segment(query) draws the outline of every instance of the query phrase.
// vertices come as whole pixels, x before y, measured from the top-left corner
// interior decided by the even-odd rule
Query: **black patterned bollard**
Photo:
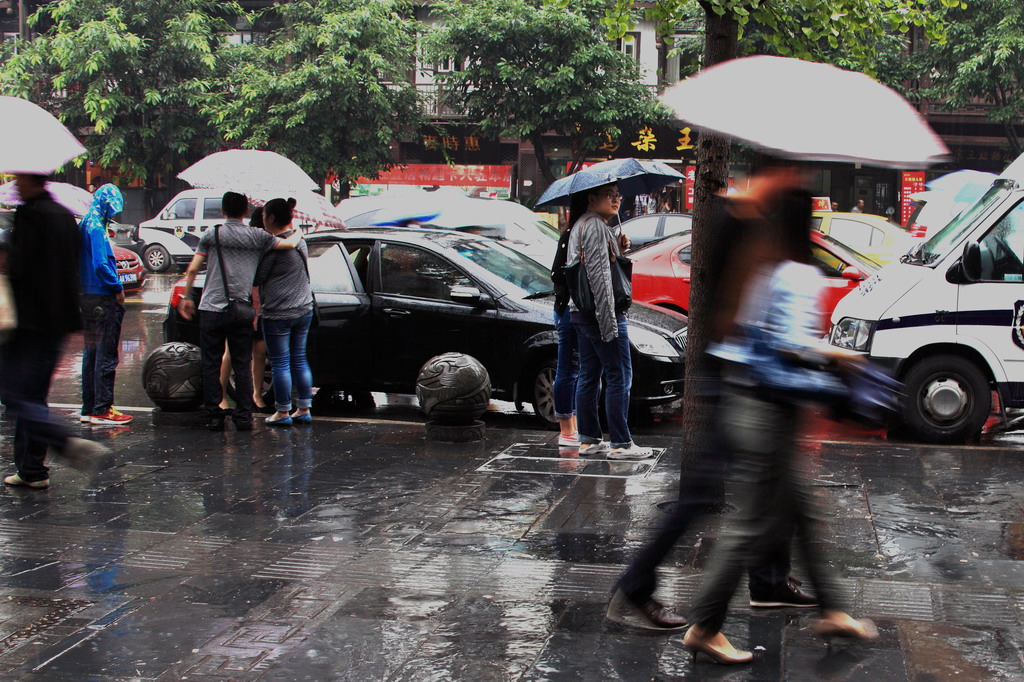
[[[416,388],[416,394],[422,410],[430,420],[426,423],[427,439],[450,442],[469,442],[481,440],[484,436],[484,423],[478,419],[486,409],[490,399],[491,387],[488,373],[481,363],[472,357],[461,353],[451,352],[436,356],[427,361],[419,372]]]
[[[197,419],[196,412],[202,403],[202,366],[199,347],[179,341],[158,346],[144,361],[143,372],[143,382],[146,393],[159,409],[154,412],[154,423],[192,425]]]

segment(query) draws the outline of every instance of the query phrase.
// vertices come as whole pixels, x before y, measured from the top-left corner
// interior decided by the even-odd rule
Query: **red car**
[[[691,232],[686,232],[657,241],[627,254],[633,260],[633,300],[659,306],[684,313],[688,312],[690,287]],[[851,250],[828,236],[816,231],[811,231],[813,262],[820,267],[827,279],[827,288],[822,303],[825,320],[829,319],[839,300],[862,281],[876,272],[881,266],[868,258]]]
[[[136,293],[142,289],[146,275],[144,267],[138,255],[129,249],[111,244],[116,262],[118,275],[126,295],[130,295]]]

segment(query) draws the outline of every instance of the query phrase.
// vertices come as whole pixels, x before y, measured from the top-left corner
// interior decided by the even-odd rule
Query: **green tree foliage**
[[[415,41],[419,24],[411,19],[410,4],[400,0],[299,0],[272,7],[263,19],[281,26],[264,42],[231,49],[231,66],[219,84],[218,97],[204,108],[228,142],[248,148],[272,149],[289,157],[315,177],[322,177],[332,167],[342,179],[374,175],[393,164],[389,146],[418,125],[420,110],[414,87],[408,83],[408,73],[415,61]]]
[[[990,119],[1000,124],[1014,155],[1024,153],[1024,146],[1015,126],[1024,123],[1024,4],[1017,0],[987,0],[948,8],[941,14],[947,27],[948,41],[929,45],[921,56],[925,73],[931,74],[931,87],[925,90],[925,94],[943,101],[950,110],[967,105],[980,99],[993,107],[987,112]]]
[[[0,91],[32,99],[57,115],[71,130],[80,132],[92,160],[117,170],[128,179],[146,179],[153,173],[179,169],[183,162],[215,148],[219,137],[199,111],[210,101],[210,86],[217,67],[217,54],[224,32],[234,30],[223,20],[221,12],[240,11],[234,3],[211,0],[62,0],[44,5],[31,19],[37,25],[48,26],[34,41],[15,45],[15,51],[0,67]]]
[[[513,137],[532,141],[538,154],[541,170],[548,182],[555,180],[546,159],[544,134],[551,131],[570,139],[573,164],[578,165],[606,139],[605,135],[618,136],[621,126],[641,122],[658,122],[666,118],[650,90],[641,83],[636,61],[621,53],[606,37],[600,23],[608,4],[605,0],[479,0],[475,2],[444,0],[432,8],[442,23],[425,38],[425,58],[430,61],[453,60],[458,67],[451,73],[437,74],[451,105],[478,124],[482,135]]]

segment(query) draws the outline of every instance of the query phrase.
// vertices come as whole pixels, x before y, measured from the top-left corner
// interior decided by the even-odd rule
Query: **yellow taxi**
[[[881,216],[871,214],[827,211],[813,211],[812,227],[835,240],[883,265],[897,260],[920,240],[913,237],[904,229]]]

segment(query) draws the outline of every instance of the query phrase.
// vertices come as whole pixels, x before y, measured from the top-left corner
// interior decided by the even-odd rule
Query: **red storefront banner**
[[[379,178],[373,179],[360,177],[355,180],[356,184],[401,185],[503,187],[508,188],[511,184],[511,166],[493,165],[457,165],[451,166],[443,164],[412,164],[380,172]]]
[[[685,167],[685,210],[689,211],[693,210],[694,202],[694,191],[696,171],[696,166],[690,165]]]
[[[906,225],[914,209],[914,206],[910,196],[916,193],[926,191],[924,171],[906,171],[901,173],[900,186],[901,220],[900,224],[908,228],[913,227]]]

